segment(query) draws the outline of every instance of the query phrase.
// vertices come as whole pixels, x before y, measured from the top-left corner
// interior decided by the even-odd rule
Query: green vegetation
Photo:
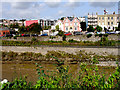
[[[102,27],[101,27],[97,25],[96,29],[99,33],[100,32],[102,31]]]
[[[120,58],[120,56],[118,55],[112,55],[112,54],[104,56],[97,55],[93,53],[86,53],[85,51],[81,51],[74,53],[76,54],[72,54],[62,51],[49,51],[44,55],[43,55],[40,53],[26,52],[18,54],[19,53],[13,52],[2,52],[2,61],[17,61],[15,62],[24,61],[36,61],[40,62],[44,61],[42,62],[47,61],[49,63],[55,63],[55,60],[52,58],[50,57],[52,56],[56,57],[61,60],[63,60],[63,59],[68,63],[75,63],[87,61],[88,62],[94,63],[98,63],[100,61],[116,61],[116,59]]]
[[[66,41],[66,37],[64,35],[63,40],[64,41],[51,41],[53,40],[49,41],[41,41],[32,39],[31,41],[10,41],[2,40],[2,45],[5,46],[27,46],[42,45],[49,45],[47,46],[51,45],[66,46],[119,46],[120,45],[120,41],[108,40],[108,37],[104,36],[100,38],[102,39],[99,41],[94,42],[90,41],[75,41],[74,43],[74,40],[72,41],[73,40],[69,41],[71,40]],[[105,44],[100,44],[103,43]]]
[[[92,35],[93,34],[87,34],[87,38],[90,38]]]
[[[120,31],[120,23],[119,21],[118,28],[117,26],[116,31]]]
[[[35,85],[33,85],[25,80],[26,79],[19,78],[21,79],[16,79],[12,82],[8,82],[3,84],[2,83],[0,88],[3,90],[11,89],[15,89],[19,90],[21,89],[32,90],[36,89],[38,90],[44,88],[67,88],[77,88],[87,90],[101,90],[112,89],[119,90],[120,86],[120,67],[118,63],[118,65],[115,72],[110,75],[107,78],[105,74],[99,72],[99,68],[94,63],[90,65],[89,64],[89,68],[88,68],[88,64],[84,63],[80,63],[79,69],[78,70],[75,76],[70,73],[69,74],[69,69],[70,69],[69,65],[65,66],[64,64],[64,60],[60,60],[57,58],[53,56],[50,57],[54,59],[55,59],[56,62],[55,67],[56,65],[56,70],[52,71],[47,70],[42,67],[41,65],[36,63],[36,69],[38,76],[38,80]],[[49,73],[46,73],[47,72]]]
[[[81,27],[82,31],[86,31],[86,22],[81,22],[80,25],[81,23]]]
[[[56,27],[56,31],[59,31],[59,25],[56,25],[55,29]]]
[[[90,25],[88,29],[86,30],[89,32],[94,32],[96,30],[93,28],[94,27]]]

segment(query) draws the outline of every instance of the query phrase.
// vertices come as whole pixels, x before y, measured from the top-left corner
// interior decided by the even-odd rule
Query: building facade
[[[37,23],[41,25],[41,27],[47,26],[51,26],[55,24],[56,20],[52,20],[46,19],[47,20],[41,19],[37,20],[28,20],[24,22],[25,27],[26,26],[29,26],[34,23]]]
[[[8,34],[10,34],[10,32],[9,28],[5,27],[0,27],[0,37],[4,36]]]
[[[56,26],[59,25],[59,30],[61,30],[65,32],[69,32],[82,31],[81,28],[79,19],[75,17],[65,17],[64,20],[59,20],[54,24],[56,25],[52,26],[52,29],[55,29]]]
[[[97,18],[97,12],[96,15],[92,14],[91,16],[88,12],[88,26],[90,26],[90,25],[94,27],[94,28],[98,25]]]
[[[98,15],[98,25],[102,27],[103,29],[106,28],[110,30],[115,30],[116,27],[118,27],[118,23],[119,19],[120,19],[119,14],[115,14],[115,12],[112,14],[110,14]]]
[[[12,24],[18,24],[19,26],[23,26],[24,25],[24,21],[20,20],[15,20],[17,19],[12,20],[2,19],[1,21],[0,19],[0,23],[4,25],[8,26]]]

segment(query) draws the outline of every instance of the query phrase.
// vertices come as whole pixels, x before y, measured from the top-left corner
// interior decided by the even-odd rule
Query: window
[[[75,21],[74,25],[76,26],[77,24]]]
[[[77,30],[77,27],[75,27],[75,30]]]
[[[102,25],[104,25],[104,22],[102,22]]]
[[[104,20],[104,17],[102,17],[102,20]]]
[[[110,23],[113,25],[113,22]]]
[[[5,32],[2,33],[5,34]]]
[[[108,17],[108,21],[110,18],[111,17]]]
[[[99,17],[99,21],[101,18],[102,17]]]
[[[69,28],[72,29],[72,27]]]
[[[65,26],[68,26],[68,23],[65,23]]]
[[[68,31],[68,27],[66,27],[67,32]]]
[[[108,24],[109,25],[110,25],[109,21]]]
[[[119,20],[119,17],[116,18]]]
[[[113,17],[110,18],[113,20]]]

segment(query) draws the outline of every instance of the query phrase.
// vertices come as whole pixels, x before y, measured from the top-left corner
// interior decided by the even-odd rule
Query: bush
[[[12,37],[15,39],[17,39],[17,36]]]
[[[93,34],[87,34],[87,38],[90,38],[92,35]]]
[[[79,41],[71,39],[69,39],[68,42],[73,43],[78,43]]]
[[[37,38],[32,38],[31,41],[31,43],[35,44],[39,42]]]
[[[51,57],[54,58],[56,62],[55,67],[56,65],[56,70],[54,71],[45,71],[45,68],[40,65],[36,63],[36,69],[38,76],[38,80],[35,85],[33,85],[29,82],[26,81],[26,79],[21,79],[23,78],[17,79],[16,79],[12,82],[8,82],[1,85],[0,89],[3,90],[8,90],[6,89],[12,90],[16,89],[17,90],[35,90],[39,90],[43,88],[75,88],[79,88],[81,90],[105,90],[110,89],[119,90],[120,86],[120,67],[118,63],[118,65],[115,72],[109,76],[108,75],[108,79],[105,74],[99,72],[99,67],[94,64],[90,65],[89,65],[85,63],[81,63],[79,67],[81,67],[80,68],[76,74],[76,77],[73,76],[72,73],[69,73],[69,66],[64,66],[64,61],[62,61],[56,58],[57,57]],[[48,72],[49,72],[49,74],[45,73]]]
[[[108,37],[108,34],[104,34],[104,37]]]
[[[63,41],[66,41],[66,36],[65,34],[62,38]]]
[[[102,37],[103,35],[104,34],[99,34],[99,37]]]
[[[99,34],[95,34],[95,37],[99,36]]]

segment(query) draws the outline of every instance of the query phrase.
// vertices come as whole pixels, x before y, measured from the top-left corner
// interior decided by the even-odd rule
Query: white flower
[[[3,79],[5,80],[1,81],[1,84],[7,83],[9,81],[7,79]]]

